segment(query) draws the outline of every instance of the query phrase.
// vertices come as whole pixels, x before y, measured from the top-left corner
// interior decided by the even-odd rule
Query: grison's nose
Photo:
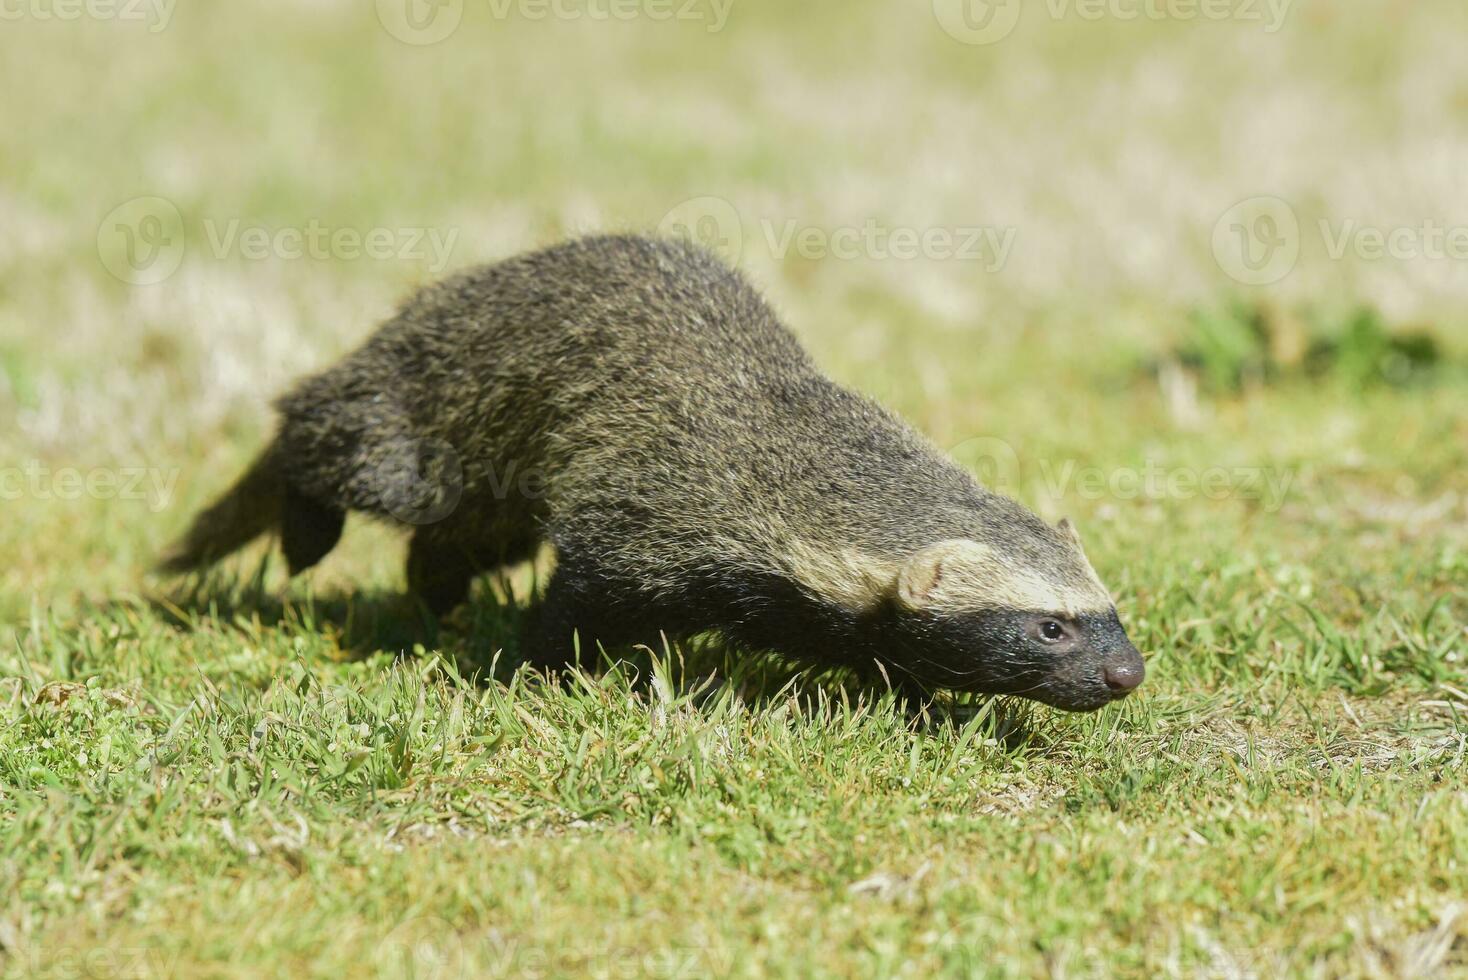
[[[1109,657],[1104,668],[1105,681],[1110,689],[1119,695],[1129,693],[1141,684],[1145,676],[1145,666],[1139,654],[1134,650],[1130,650],[1123,654]]]

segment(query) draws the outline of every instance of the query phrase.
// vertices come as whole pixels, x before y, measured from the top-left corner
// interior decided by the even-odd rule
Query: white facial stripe
[[[934,546],[940,568],[936,583],[926,594],[926,606],[955,611],[979,609],[1029,610],[1075,616],[1107,610],[1111,607],[1111,598],[1087,564],[1091,588],[1079,590],[1066,588],[1031,569],[1015,567],[990,547],[971,541],[953,541]]]
[[[938,562],[936,581],[923,591],[920,603],[923,608],[954,611],[990,609],[1028,610],[1074,616],[1110,610],[1112,604],[1109,594],[1086,562],[1091,589],[1066,589],[1036,572],[1007,565],[994,550],[974,541],[950,541],[933,546],[926,560]],[[891,595],[905,566],[886,561],[847,548],[833,553],[797,540],[790,542],[781,565],[806,588],[853,611],[867,609]]]
[[[1059,589],[1041,577],[1032,573],[994,568],[972,576],[968,574],[945,576],[931,595],[931,604],[936,607],[959,611],[967,609],[1005,609],[1055,613],[1059,615],[1076,616],[1108,610],[1111,605],[1109,596],[1093,594],[1090,589],[1083,593]]]

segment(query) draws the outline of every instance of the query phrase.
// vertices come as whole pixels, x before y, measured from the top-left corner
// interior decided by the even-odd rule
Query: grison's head
[[[921,549],[902,564],[893,583],[887,623],[894,649],[905,667],[927,684],[955,690],[1018,695],[1071,711],[1092,711],[1127,695],[1144,680],[1144,662],[1123,629],[1109,595],[1086,560],[1078,535],[1068,520],[1053,528],[1035,519],[1023,535],[1001,535],[991,541],[959,539],[941,541]]]

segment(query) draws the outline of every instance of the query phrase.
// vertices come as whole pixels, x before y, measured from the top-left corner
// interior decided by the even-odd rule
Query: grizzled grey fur
[[[408,586],[439,614],[465,600],[474,575],[533,557],[543,542],[553,546],[556,565],[523,646],[532,660],[549,666],[567,662],[575,636],[610,647],[717,630],[743,648],[779,651],[820,663],[871,666],[927,686],[1021,694],[1078,711],[1097,708],[1141,682],[1143,667],[1068,523],[1054,528],[1015,502],[988,491],[889,411],[826,378],[747,280],[695,245],[632,236],[585,238],[463,273],[421,291],[356,351],[280,399],[280,434],[236,487],[203,514],[162,563],[174,572],[206,565],[262,533],[278,529],[292,574],[314,564],[336,544],[346,511],[363,511],[410,527]]]

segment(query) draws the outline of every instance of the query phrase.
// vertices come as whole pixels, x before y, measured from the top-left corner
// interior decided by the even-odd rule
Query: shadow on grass
[[[462,676],[479,684],[508,682],[528,663],[519,653],[519,635],[536,606],[511,600],[509,587],[482,578],[469,602],[439,620],[411,595],[387,590],[362,590],[345,593],[292,595],[266,586],[267,561],[250,576],[233,576],[217,570],[187,579],[172,590],[144,595],[141,600],[165,622],[180,632],[225,628],[252,635],[262,627],[299,635],[334,634],[336,646],[358,661],[385,651],[406,659],[428,650],[440,654]],[[631,691],[649,698],[659,671],[677,695],[689,695],[698,704],[729,690],[754,710],[794,701],[802,712],[818,712],[830,706],[879,705],[889,697],[915,730],[937,734],[949,727],[962,727],[977,715],[986,715],[985,732],[1012,752],[1044,741],[1026,701],[923,692],[910,686],[894,685],[885,674],[842,667],[816,667],[772,653],[747,651],[711,633],[680,642],[665,640],[657,651],[644,646],[582,652],[579,664],[590,677],[605,676],[613,667]],[[535,682],[572,688],[577,682],[569,669],[534,673]]]
[[[341,650],[357,661],[384,652],[410,658],[420,649],[439,651],[465,676],[504,681],[523,663],[518,654],[518,639],[528,608],[504,599],[486,584],[477,589],[471,601],[442,619],[435,617],[413,596],[391,590],[375,589],[322,593],[296,587],[286,591],[266,586],[267,561],[250,576],[234,576],[218,569],[182,580],[172,588],[145,594],[141,601],[174,629],[191,632],[202,628],[252,630],[257,626],[305,635],[330,632]]]

